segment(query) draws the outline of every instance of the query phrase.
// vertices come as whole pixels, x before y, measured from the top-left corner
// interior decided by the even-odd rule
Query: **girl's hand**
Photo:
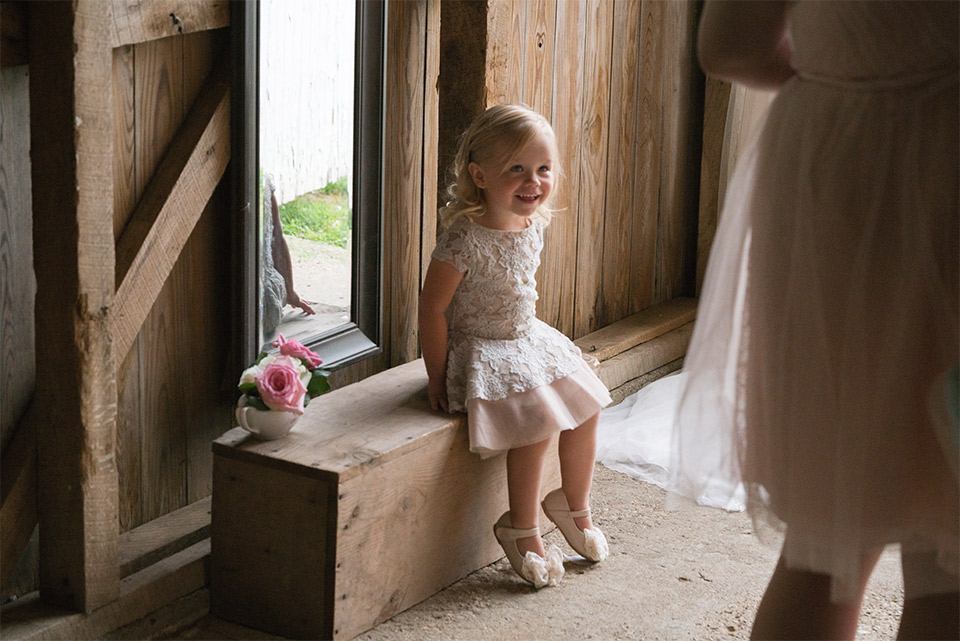
[[[428,396],[431,409],[435,411],[441,409],[445,412],[449,413],[446,386],[445,381],[441,380],[437,381],[431,378],[428,384]]]

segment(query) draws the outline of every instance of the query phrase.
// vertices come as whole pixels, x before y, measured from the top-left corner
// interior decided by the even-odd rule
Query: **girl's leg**
[[[539,500],[542,474],[547,451],[551,440],[546,440],[526,446],[509,450],[507,454],[507,479],[511,526],[520,529],[539,527]],[[538,536],[520,538],[515,542],[521,555],[525,555],[527,551],[532,551],[541,556],[545,555],[542,539]]]
[[[904,585],[904,604],[897,638],[914,640],[937,639],[960,639],[960,578],[941,569],[936,562],[936,552],[902,551],[902,562]]]
[[[596,457],[598,413],[573,430],[565,430],[560,433],[558,447],[563,491],[571,511],[581,510],[589,507],[592,482]],[[575,523],[581,531],[593,528],[590,516],[576,518]]]
[[[855,639],[863,593],[868,579],[882,550],[879,549],[864,556],[862,560],[863,572],[856,597],[849,601],[835,603],[830,601],[831,579],[829,575],[787,568],[782,555],[759,606],[751,633],[752,640],[844,639]]]

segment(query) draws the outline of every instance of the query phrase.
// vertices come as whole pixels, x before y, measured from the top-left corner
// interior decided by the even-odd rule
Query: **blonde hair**
[[[485,199],[483,190],[477,187],[469,173],[468,166],[472,161],[481,164],[506,166],[514,156],[538,135],[546,135],[553,149],[554,164],[551,169],[555,177],[554,189],[561,172],[555,134],[548,120],[542,115],[523,105],[499,105],[490,108],[473,121],[461,137],[457,153],[449,170],[450,178],[447,188],[448,202],[439,210],[441,225],[445,229],[461,218],[481,216],[485,210]],[[549,222],[553,212],[548,206],[548,201],[539,206],[535,214]]]

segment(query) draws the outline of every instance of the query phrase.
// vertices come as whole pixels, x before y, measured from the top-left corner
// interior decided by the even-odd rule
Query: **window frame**
[[[353,216],[350,322],[310,337],[304,344],[318,353],[327,368],[338,369],[380,353],[383,346],[382,314],[383,212],[383,184],[385,75],[387,0],[357,0],[355,81],[354,85]],[[239,337],[235,351],[243,367],[255,359],[260,349],[259,223],[258,219],[259,177],[259,1],[231,2],[232,48],[234,64],[232,116],[233,120],[232,151],[234,212],[241,224],[234,226],[233,239],[236,294],[233,299],[238,308],[233,315],[233,335]]]

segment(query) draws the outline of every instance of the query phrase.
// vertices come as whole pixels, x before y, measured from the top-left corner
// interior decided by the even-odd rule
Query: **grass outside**
[[[280,207],[279,212],[284,234],[298,237],[307,240],[317,241],[345,248],[349,245],[352,227],[352,218],[346,181],[346,176],[310,193],[304,194]]]

